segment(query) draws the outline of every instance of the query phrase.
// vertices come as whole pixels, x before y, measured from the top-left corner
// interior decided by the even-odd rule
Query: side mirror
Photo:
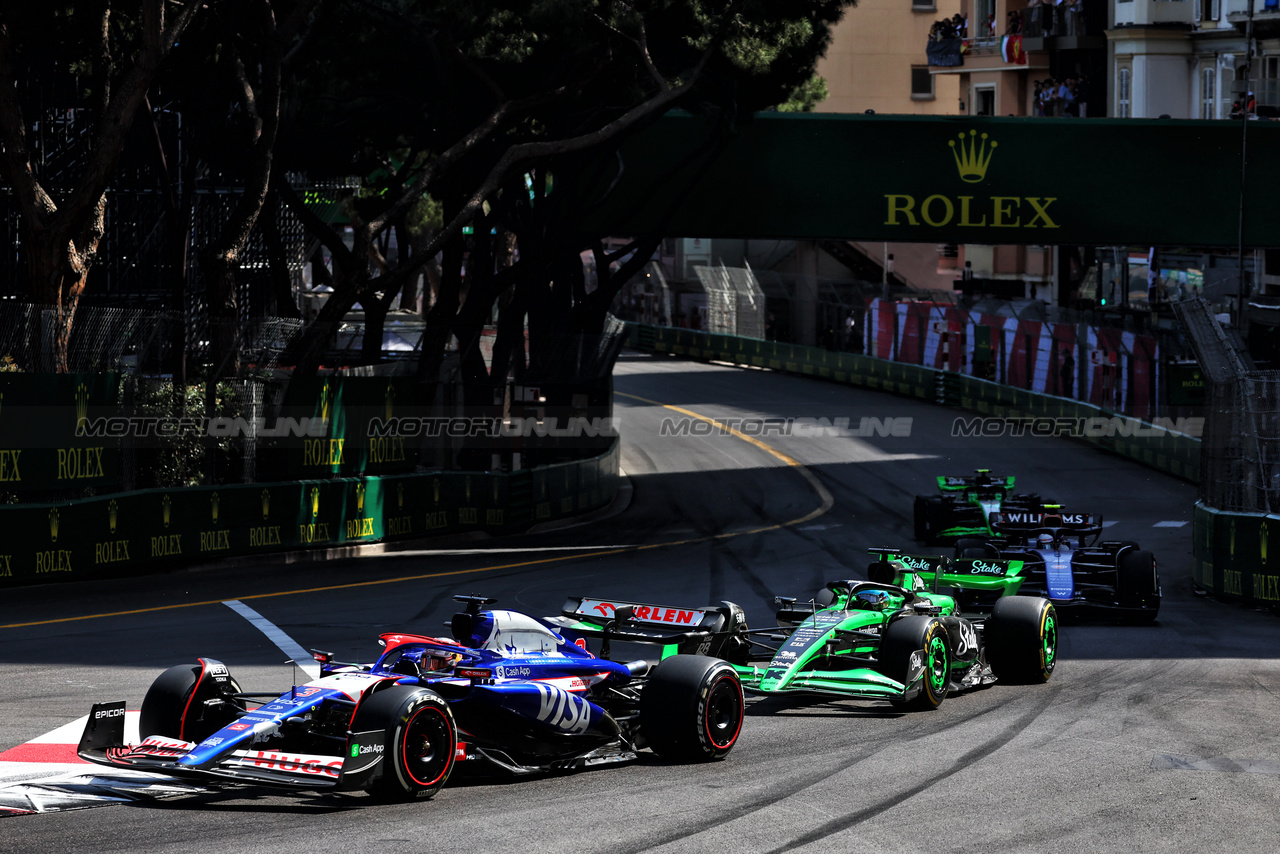
[[[632,620],[634,613],[635,605],[625,605],[615,609],[614,614],[614,620],[621,622],[626,622]]]

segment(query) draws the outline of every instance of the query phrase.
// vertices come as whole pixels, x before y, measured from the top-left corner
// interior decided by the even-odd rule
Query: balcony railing
[[[1130,2],[1123,2],[1115,4],[1115,22],[1118,27],[1133,25],[1186,24],[1189,28],[1194,22],[1196,4],[1189,0],[1130,0]]]
[[[1083,7],[1079,5],[1070,6],[1065,4],[1057,6],[1033,5],[1023,9],[1023,36],[1030,38],[1044,38],[1052,36],[1101,36],[1107,27],[1105,6],[1100,5]],[[1117,11],[1116,16],[1118,24],[1121,13]],[[1188,0],[1175,0],[1186,4]],[[1099,14],[1093,14],[1095,9]]]

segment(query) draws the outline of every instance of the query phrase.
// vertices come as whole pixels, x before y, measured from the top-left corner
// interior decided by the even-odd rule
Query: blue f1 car
[[[245,694],[224,664],[210,658],[165,670],[147,692],[139,712],[140,744],[124,744],[125,702],[94,704],[77,752],[88,761],[201,781],[261,784],[308,789],[365,790],[388,801],[430,797],[444,785],[456,765],[474,763],[519,774],[628,761],[646,747],[673,762],[724,758],[737,742],[744,713],[743,689],[732,665],[706,655],[679,654],[681,649],[704,649],[717,628],[742,614],[735,606],[690,610],[611,603],[594,618],[575,612],[598,600],[575,600],[564,616],[543,621],[508,610],[481,610],[496,600],[457,595],[467,608],[451,619],[452,640],[405,633],[379,636],[386,649],[374,664],[338,663],[330,653],[312,651],[322,666],[320,678],[277,694]],[[662,644],[662,659],[619,662],[608,659],[611,642]],[[588,639],[598,639],[600,655],[589,652]]]
[[[1064,614],[1083,613],[1112,616],[1133,623],[1152,623],[1158,616],[1162,592],[1155,554],[1140,548],[1136,542],[1100,540],[1104,528],[1101,515],[1064,512],[1060,505],[1044,505],[1041,511],[1002,510],[991,515],[991,527],[1000,538],[961,538],[955,545],[956,558],[994,558],[1022,562],[1024,580],[1018,591],[1022,595],[1043,596]]]

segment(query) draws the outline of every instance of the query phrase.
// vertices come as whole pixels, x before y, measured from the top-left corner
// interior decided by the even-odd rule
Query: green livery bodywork
[[[744,688],[758,694],[813,693],[884,699],[904,705],[936,706],[947,692],[992,683],[996,677],[986,659],[983,639],[986,617],[962,612],[963,601],[992,601],[1015,595],[1022,582],[1022,560],[956,559],[934,555],[900,555],[886,549],[875,551],[882,559],[870,567],[871,581],[832,581],[807,604],[779,598],[778,627],[750,633],[778,643],[770,660],[735,665]],[[916,621],[894,628],[905,617]],[[870,608],[866,599],[877,600]]]
[[[978,469],[973,476],[936,476],[936,482],[940,495],[932,496],[916,495],[914,511],[915,537],[924,542],[944,542],[967,537],[993,538],[1000,536],[991,526],[992,514],[1005,509],[1013,508],[1031,511],[1040,509],[1039,495],[1014,495],[1015,476],[993,476],[988,469]]]

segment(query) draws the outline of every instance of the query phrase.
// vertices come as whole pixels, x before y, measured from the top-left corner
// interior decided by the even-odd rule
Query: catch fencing
[[[865,321],[865,352],[880,359],[915,364],[977,377],[1028,391],[1075,399],[1109,411],[1146,419],[1158,417],[1161,405],[1160,348],[1157,337],[1119,328],[1078,323],[1041,321],[966,309],[954,303],[899,302],[876,299],[871,301]]]

